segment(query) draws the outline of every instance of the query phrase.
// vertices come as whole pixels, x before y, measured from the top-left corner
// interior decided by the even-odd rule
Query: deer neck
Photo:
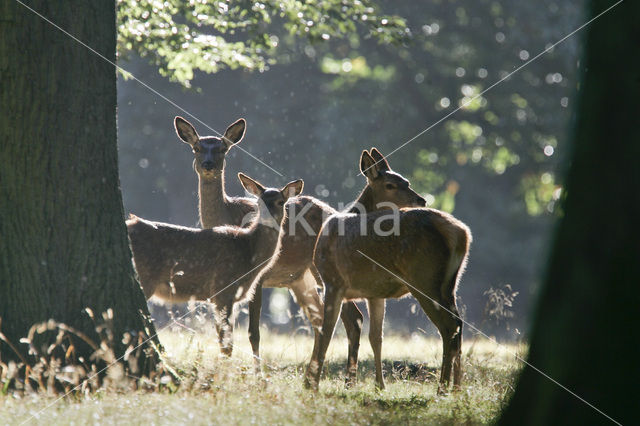
[[[215,226],[224,225],[227,196],[224,189],[224,175],[221,170],[219,173],[215,173],[212,177],[203,177],[198,174],[199,184],[199,211],[201,224],[203,228],[210,228]]]
[[[259,221],[257,218],[248,229],[248,235],[251,240],[253,259],[253,264],[258,264],[270,258],[273,254],[278,239],[279,229],[272,225]]]
[[[360,194],[352,206],[349,210],[350,213],[357,213],[355,214],[364,213],[374,212],[377,208],[374,201],[373,196],[373,191],[368,184]]]

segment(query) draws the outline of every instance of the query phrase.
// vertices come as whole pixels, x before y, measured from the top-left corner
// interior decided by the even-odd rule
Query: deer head
[[[174,120],[174,126],[177,134],[180,139],[191,146],[194,154],[194,169],[201,178],[210,179],[221,175],[224,165],[225,157],[230,148],[241,141],[244,136],[246,127],[246,121],[241,118],[229,126],[222,137],[208,136],[201,137],[190,123],[182,117],[177,116]]]
[[[257,181],[242,173],[238,173],[238,177],[245,190],[258,198],[258,222],[264,225],[279,229],[284,213],[284,203],[290,198],[298,195],[303,191],[304,182],[300,179],[290,182],[280,189],[272,188],[266,188]]]
[[[409,207],[424,207],[426,203],[425,199],[411,189],[409,181],[399,174],[391,170],[387,160],[376,148],[372,148],[370,152],[363,150],[360,161],[360,168],[362,173],[367,179],[367,184],[369,191],[370,200],[373,206],[378,206],[379,203],[394,203],[398,208]]]

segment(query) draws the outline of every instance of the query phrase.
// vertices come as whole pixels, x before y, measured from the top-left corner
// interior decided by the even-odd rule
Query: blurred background
[[[451,212],[471,227],[474,239],[468,267],[457,293],[465,318],[484,331],[501,339],[522,339],[526,334],[531,310],[540,283],[552,226],[561,213],[558,208],[567,153],[567,137],[577,85],[580,36],[571,37],[554,48],[549,47],[583,23],[583,2],[539,1],[535,2],[434,0],[425,2],[407,1],[378,1],[382,13],[405,18],[406,36],[400,43],[382,44],[363,31],[344,36],[302,39],[283,29],[268,32],[274,60],[258,70],[221,69],[212,74],[200,72],[169,78],[161,75],[157,64],[132,52],[119,58],[119,65],[222,134],[234,120],[244,116],[248,124],[242,147],[284,175],[278,175],[237,148],[228,153],[226,165],[227,192],[232,195],[244,195],[236,176],[239,170],[273,187],[303,177],[306,192],[335,206],[352,201],[366,183],[357,166],[361,150],[376,147],[386,154],[392,168],[411,180],[413,187],[427,198],[430,206]],[[191,149],[176,137],[172,119],[179,114],[192,122],[201,135],[216,134],[134,80],[119,76],[118,93],[120,174],[125,210],[145,218],[195,227],[198,223],[197,182]],[[309,330],[287,291],[265,289],[263,321],[269,328],[285,332]],[[386,332],[434,334],[435,330],[412,297],[387,303]],[[152,306],[153,315],[161,323],[180,307]],[[499,84],[493,85],[532,59],[526,66]],[[246,312],[240,312],[239,321],[246,322]]]

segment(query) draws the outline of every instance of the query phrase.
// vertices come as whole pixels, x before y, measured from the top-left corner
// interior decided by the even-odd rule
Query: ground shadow
[[[439,369],[426,364],[408,361],[401,361],[383,360],[383,369],[385,381],[391,383],[399,381],[430,382],[436,382],[438,378]],[[346,360],[340,361],[325,362],[322,376],[326,379],[345,379]],[[373,359],[367,359],[358,362],[358,380],[361,381],[367,378],[375,378],[375,367]],[[303,372],[307,367],[307,363],[300,363],[297,367]]]

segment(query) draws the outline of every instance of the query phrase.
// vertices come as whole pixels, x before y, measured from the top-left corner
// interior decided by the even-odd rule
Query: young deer
[[[247,191],[258,197],[258,214],[247,228],[225,226],[208,229],[196,229],[149,221],[134,216],[126,221],[135,265],[146,299],[155,296],[174,302],[183,302],[191,299],[213,302],[216,324],[222,353],[230,356],[232,351],[232,341],[233,323],[230,319],[235,304],[251,298],[256,288],[252,284],[261,267],[270,259],[277,243],[278,232],[283,215],[283,206],[287,199],[300,193],[303,187],[303,180],[297,180],[285,185],[282,189],[266,188],[258,182],[240,173],[238,177]]]
[[[384,388],[381,359],[382,331],[386,298],[398,298],[410,294],[416,298],[425,312],[437,327],[443,340],[443,358],[439,392],[448,386],[453,366],[454,386],[459,386],[462,374],[461,363],[462,324],[456,305],[456,288],[466,263],[471,237],[468,227],[447,213],[427,208],[397,209],[397,234],[382,228],[380,220],[389,212],[381,211],[368,214],[363,217],[352,214],[337,214],[326,220],[315,247],[314,262],[325,284],[325,304],[321,337],[315,343],[310,363],[305,376],[305,386],[317,389],[325,356],[343,300],[367,299],[370,318],[370,339],[376,367],[376,383],[379,388]],[[374,166],[363,163],[363,170],[372,188],[372,194],[379,193],[381,184],[390,191],[408,183],[391,184],[384,182],[390,171],[385,158],[379,158]]]
[[[184,118],[177,116],[174,120],[174,126],[177,134],[181,140],[191,146],[194,154],[193,167],[198,176],[199,184],[199,207],[200,221],[203,228],[211,228],[215,226],[230,225],[242,226],[246,225],[246,218],[258,209],[255,201],[249,198],[237,197],[231,197],[226,194],[224,183],[224,173],[225,157],[229,149],[240,142],[245,135],[246,123],[244,119],[239,119],[228,127],[222,138],[211,136],[200,137],[194,127]]]
[[[268,264],[259,274],[256,280],[256,285],[271,286],[285,286],[290,288],[311,322],[318,342],[323,319],[323,304],[316,289],[322,282],[313,262],[313,252],[316,240],[325,219],[339,212],[324,203],[311,197],[299,196],[287,202],[277,246],[274,255]],[[384,202],[391,203],[400,207],[425,206],[425,200],[409,188],[408,182],[400,175],[387,168],[384,172],[380,169],[382,162],[373,167],[377,160],[384,159],[377,149],[372,148],[371,152],[363,151],[360,162],[362,171],[367,177],[367,184],[350,210],[354,213],[363,213],[372,212],[384,207]],[[349,352],[347,364],[347,386],[356,382],[357,360],[362,321],[362,314],[353,302],[345,302],[341,311],[341,317],[345,326],[349,343]],[[373,170],[365,170],[370,168],[381,171],[372,177]]]

